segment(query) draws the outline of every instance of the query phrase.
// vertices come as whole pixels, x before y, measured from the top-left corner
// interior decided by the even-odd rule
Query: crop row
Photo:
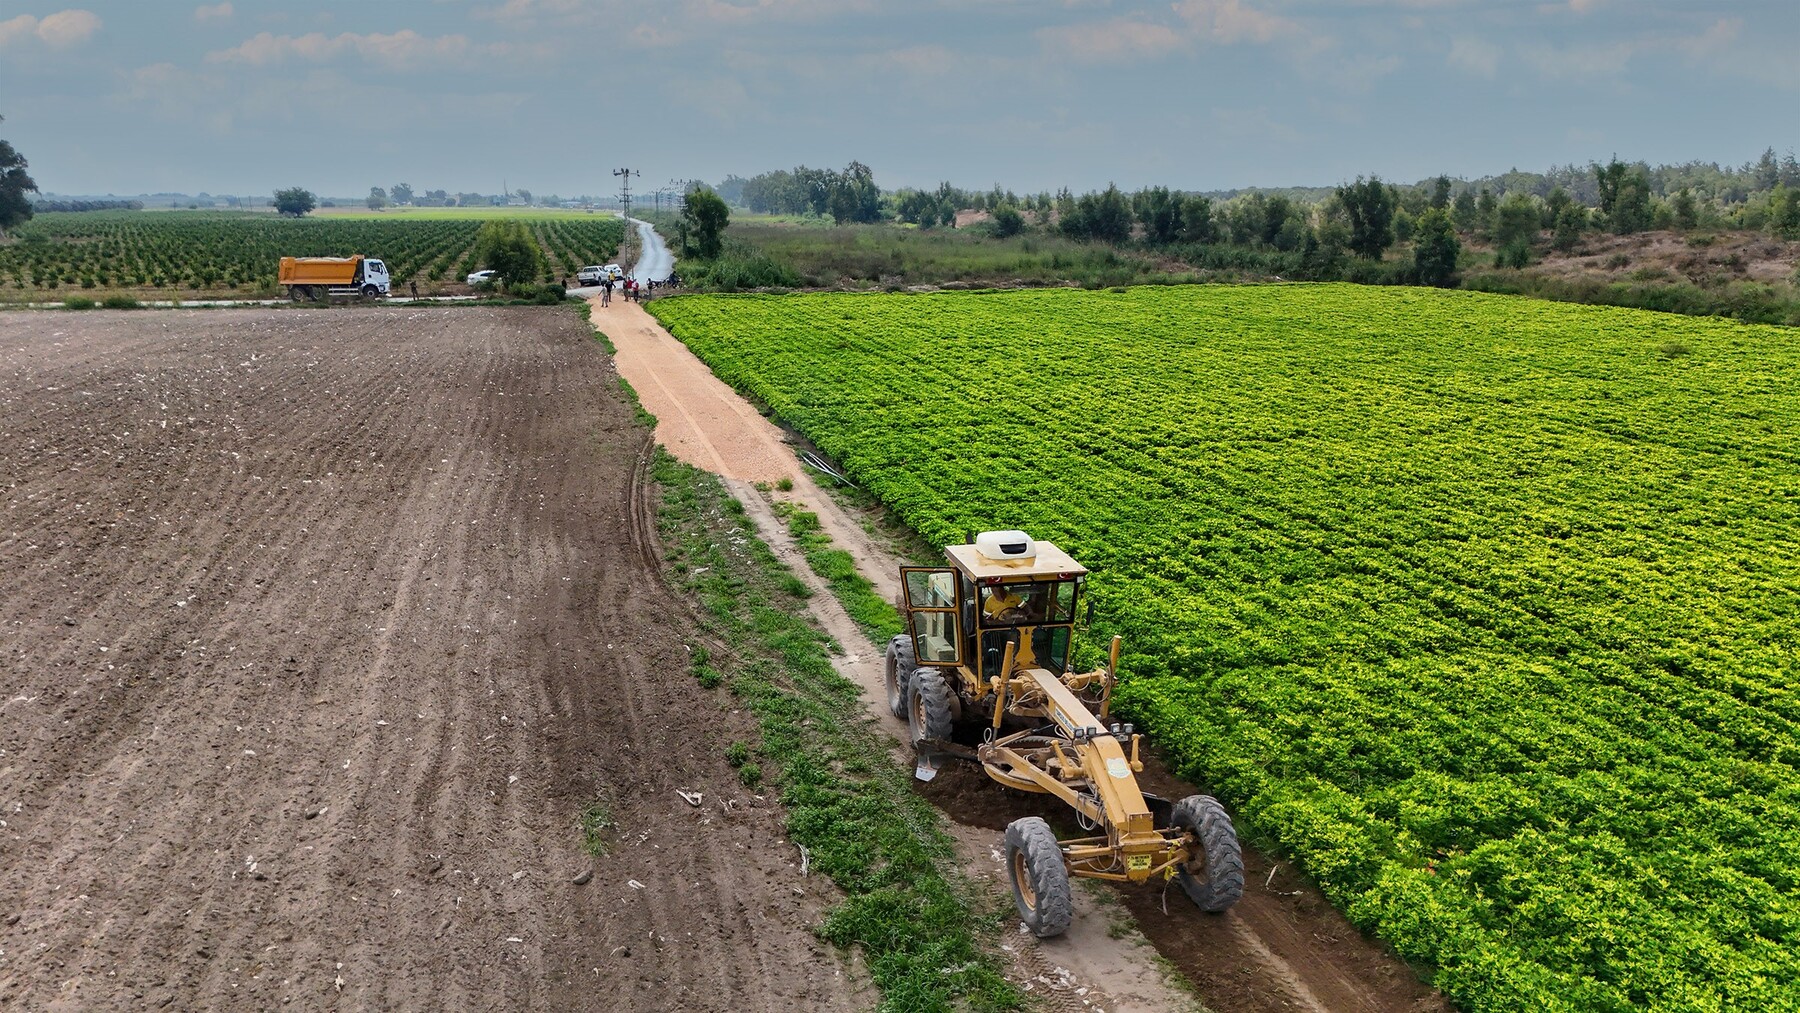
[[[202,213],[89,212],[44,214],[17,230],[15,242],[0,246],[0,289],[44,292],[66,287],[109,290],[162,288],[203,291],[274,288],[280,256],[341,256],[360,252],[386,260],[396,284],[456,282],[480,266],[475,243],[481,220],[386,219],[378,217],[284,219],[265,214]],[[573,275],[579,266],[611,260],[623,237],[623,223],[612,216],[533,222],[532,229],[546,257],[545,281]]]
[[[1758,1010],[1800,1007],[1800,430],[1800,344],[1791,330],[1478,295],[1337,285],[908,296],[682,297],[651,308],[723,378],[768,403],[933,542],[960,541],[966,530],[1019,527],[1063,544],[1095,569],[1100,632],[1126,634],[1129,676],[1119,697],[1181,764],[1296,857],[1355,921],[1436,970],[1435,982],[1465,1010]]]

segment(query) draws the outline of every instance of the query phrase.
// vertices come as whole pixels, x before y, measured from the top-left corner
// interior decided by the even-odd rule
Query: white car
[[[493,284],[498,276],[498,272],[494,270],[482,270],[468,275],[465,282],[472,287],[480,287]]]
[[[579,287],[587,287],[599,285],[609,274],[606,268],[599,266],[584,266],[576,273],[576,282]]]
[[[615,264],[610,264],[600,268],[604,275],[612,278],[615,282],[622,281],[625,277],[625,273],[619,265]]]

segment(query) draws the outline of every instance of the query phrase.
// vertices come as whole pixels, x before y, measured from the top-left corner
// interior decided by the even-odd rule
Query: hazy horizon
[[[1800,67],[1785,50],[1800,33],[1800,5],[1769,0],[1572,0],[1508,2],[1465,0],[1064,0],[1051,4],[1019,0],[677,0],[652,7],[609,0],[404,0],[379,6],[322,0],[299,12],[251,1],[163,7],[108,0],[73,8],[30,0],[0,10],[1,135],[18,146],[43,190],[73,196],[164,192],[263,195],[292,184],[335,197],[367,194],[369,186],[498,193],[503,183],[539,193],[612,195],[614,167],[639,169],[638,190],[693,176],[711,182],[801,164],[837,169],[855,158],[872,166],[882,187],[998,184],[1023,192],[1161,184],[1187,190],[1330,185],[1367,173],[1406,183],[1442,172],[1465,178],[1609,159],[1742,164],[1769,147],[1792,148]]]

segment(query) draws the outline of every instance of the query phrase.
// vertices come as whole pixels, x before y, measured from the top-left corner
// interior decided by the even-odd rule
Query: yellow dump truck
[[[377,298],[388,295],[390,290],[390,276],[384,261],[358,254],[348,257],[284,257],[280,259],[278,280],[292,300],[326,300],[332,295],[357,295],[367,298]]]

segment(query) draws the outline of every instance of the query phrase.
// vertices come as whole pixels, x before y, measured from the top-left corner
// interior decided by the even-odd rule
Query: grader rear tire
[[[1038,817],[1026,817],[1013,822],[1006,828],[1004,857],[1009,872],[1016,906],[1022,920],[1036,937],[1046,938],[1062,935],[1072,922],[1072,897],[1068,870],[1055,836],[1046,821]]]
[[[921,669],[914,672],[909,680],[908,699],[908,713],[909,729],[913,743],[931,739],[949,740],[953,729],[953,695],[942,674],[932,669]]]
[[[909,636],[902,634],[892,638],[887,649],[884,676],[887,703],[893,716],[906,719],[908,712],[908,690],[911,677],[917,667],[915,648]]]
[[[1189,858],[1177,871],[1176,878],[1190,898],[1200,909],[1209,913],[1222,913],[1239,901],[1244,893],[1244,870],[1240,844],[1230,818],[1220,803],[1210,796],[1195,795],[1182,799],[1173,808],[1173,823],[1193,835],[1194,841]]]

